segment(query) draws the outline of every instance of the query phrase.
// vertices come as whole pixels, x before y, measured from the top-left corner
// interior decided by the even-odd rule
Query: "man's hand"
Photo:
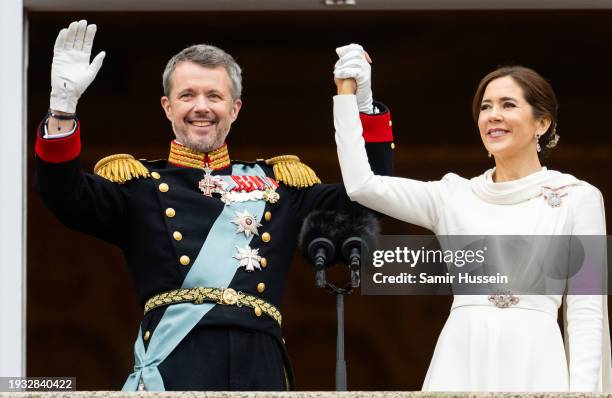
[[[51,89],[50,109],[71,114],[75,113],[78,100],[83,93],[93,80],[101,67],[106,52],[100,52],[90,64],[91,51],[97,26],[93,24],[87,25],[87,21],[82,20],[78,22],[72,22],[69,27],[61,30],[55,42],[51,74]]]
[[[371,68],[370,63],[372,62],[368,54],[364,51],[363,47],[357,44],[352,44],[335,49],[340,59],[335,63],[334,76],[339,93],[351,93],[351,83],[342,81],[346,79],[353,79],[356,83],[356,94],[359,111],[369,113],[373,112],[373,102],[371,86]],[[355,93],[354,88],[352,93]]]

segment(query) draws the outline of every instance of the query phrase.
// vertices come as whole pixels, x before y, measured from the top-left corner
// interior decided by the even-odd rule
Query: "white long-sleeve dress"
[[[440,391],[611,391],[610,346],[607,313],[607,297],[599,295],[519,295],[519,302],[509,308],[497,308],[485,295],[456,295],[447,321],[439,337],[422,390]],[[446,174],[441,181],[424,182],[405,178],[373,175],[367,160],[355,95],[334,96],[334,118],[338,154],[344,183],[350,198],[365,206],[397,219],[424,227],[439,235],[606,235],[602,195],[597,188],[570,175],[545,169],[515,181],[496,183],[492,181],[493,169],[469,180],[454,174]],[[552,207],[542,194],[544,187],[555,188],[564,187],[560,206]],[[565,298],[566,345],[557,323],[557,312]]]

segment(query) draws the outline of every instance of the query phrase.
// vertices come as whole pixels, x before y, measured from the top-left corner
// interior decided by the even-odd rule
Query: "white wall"
[[[0,162],[0,376],[25,376],[25,201],[24,189],[26,176],[25,161],[26,143],[24,131],[25,119],[24,62],[23,55],[24,31],[23,0],[0,0],[0,7]]]

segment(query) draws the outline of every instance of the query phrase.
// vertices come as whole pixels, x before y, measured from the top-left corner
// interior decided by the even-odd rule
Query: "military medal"
[[[199,181],[199,185],[198,183],[199,188],[203,193],[206,196],[212,197],[212,193],[213,193],[216,187],[216,185],[212,180],[212,176],[211,174],[213,170],[209,167],[205,167],[204,170],[205,175],[203,179]]]
[[[206,197],[212,197],[216,193],[222,202],[227,205],[236,202],[241,202],[265,200],[270,203],[276,203],[281,198],[276,190],[280,185],[274,178],[256,175],[233,175],[213,176],[211,172],[231,166],[226,144],[210,153],[203,153],[186,147],[176,141],[172,141],[169,159],[169,163],[185,167],[203,168],[204,176],[198,183],[198,187]]]
[[[244,267],[246,271],[251,272],[257,269],[261,269],[261,263],[260,265],[261,258],[258,254],[258,249],[252,249],[248,244],[245,248],[241,248],[237,247],[237,253],[232,257],[239,260],[239,267]]]
[[[270,203],[277,203],[281,196],[275,191],[279,186],[277,181],[272,178],[264,176],[241,175],[221,176],[212,176],[213,170],[207,164],[204,168],[204,177],[199,181],[198,186],[204,196],[211,197],[216,193],[220,195],[221,201],[227,205],[231,205],[231,203],[264,200]]]
[[[263,198],[268,202],[273,204],[277,202],[280,198],[280,195],[275,191],[277,190],[268,189],[264,191]]]
[[[231,178],[235,184],[233,190],[249,192],[255,190],[275,189],[279,186],[277,181],[271,178],[266,176],[236,175],[232,175]]]
[[[212,197],[212,193],[220,193],[224,192],[228,184],[219,176],[212,176],[211,173],[214,170],[207,166],[204,169],[204,178],[199,181],[198,185],[204,196]]]
[[[279,185],[277,181],[269,177],[242,175],[231,175],[228,179],[232,188],[221,192],[221,199],[225,204],[230,205],[235,202],[240,202],[264,200],[270,203],[277,203],[281,196],[276,191]]]
[[[254,216],[245,210],[244,212],[237,212],[236,217],[231,222],[237,225],[236,233],[244,232],[245,236],[248,238],[252,235],[259,235],[257,229],[261,225]]]

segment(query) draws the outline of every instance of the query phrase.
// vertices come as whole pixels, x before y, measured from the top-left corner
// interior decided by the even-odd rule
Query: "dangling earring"
[[[491,158],[492,156],[492,155],[489,151],[488,153],[488,157]]]
[[[541,152],[541,147],[539,141],[539,140],[541,136],[539,132],[537,132],[536,135],[536,149],[538,153]]]

